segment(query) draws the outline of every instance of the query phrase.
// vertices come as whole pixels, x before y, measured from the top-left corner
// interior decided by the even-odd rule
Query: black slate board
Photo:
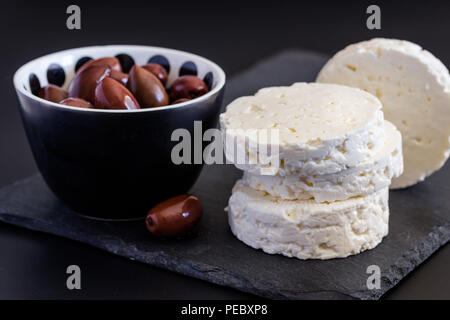
[[[390,208],[391,212],[389,236],[375,249],[348,258],[324,261],[304,261],[264,253],[246,246],[235,238],[230,232],[224,210],[234,182],[242,174],[231,165],[215,165],[205,167],[192,192],[200,197],[204,205],[205,213],[197,236],[180,242],[154,239],[147,232],[142,221],[122,223],[93,221],[81,217],[71,212],[53,196],[39,174],[0,189],[0,221],[81,241],[115,254],[191,276],[265,297],[279,299],[319,298],[334,299],[377,299],[436,250],[450,240],[450,164],[426,181],[406,190],[391,192]],[[271,85],[286,85],[296,81],[313,81],[320,68],[326,60],[325,56],[303,51],[285,51],[258,64],[228,81],[225,104],[238,96],[254,93],[258,88]],[[381,270],[381,290],[368,290],[366,286],[367,277],[366,270],[369,265],[378,265]]]

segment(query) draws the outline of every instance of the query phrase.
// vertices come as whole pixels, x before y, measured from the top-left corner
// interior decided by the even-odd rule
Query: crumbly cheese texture
[[[332,174],[313,176],[298,176],[296,175],[284,176],[255,175],[244,171],[243,181],[252,188],[257,190],[264,191],[275,197],[289,200],[304,199],[313,199],[317,202],[330,202],[338,200],[344,200],[352,197],[368,195],[382,189],[389,187],[392,178],[400,176],[403,171],[402,142],[400,133],[391,122],[385,121],[384,127],[386,139],[381,150],[371,158],[361,163],[354,167]]]
[[[390,39],[375,39],[351,45],[335,55],[323,68],[318,76],[317,81],[323,83],[335,83],[360,88],[375,95],[381,100],[386,119],[394,123],[401,132],[403,137],[404,173],[399,177],[393,180],[391,188],[398,188],[407,187],[423,180],[435,171],[441,168],[450,155],[450,77],[447,68],[435,57],[429,52],[424,50],[419,46],[410,42]]]
[[[308,83],[296,83],[289,87],[272,87],[259,90],[255,95],[238,98],[228,105],[225,113],[221,114],[220,121],[226,144],[225,149],[227,160],[233,163],[240,169],[256,174],[305,175],[334,173],[356,165],[376,154],[383,144],[384,138],[382,105],[376,97],[361,90],[339,85]],[[260,159],[261,150],[272,150],[275,145],[278,149],[277,157],[269,157],[270,163],[262,163],[256,160],[243,163],[235,160],[238,154],[245,154],[248,159]],[[275,142],[269,139],[263,140],[246,134],[256,129],[277,129],[279,139]]]
[[[229,200],[228,213],[229,224],[234,235],[248,245],[256,249],[261,249],[268,254],[280,254],[301,259],[322,259],[343,258],[373,248],[379,244],[388,233],[388,220],[389,216],[388,197],[388,188],[382,189],[370,195],[329,203],[319,204],[311,200],[297,200],[293,201],[276,199],[263,192],[255,190],[238,181]]]

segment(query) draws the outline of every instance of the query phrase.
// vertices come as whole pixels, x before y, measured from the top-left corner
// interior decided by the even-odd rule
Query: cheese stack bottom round
[[[369,195],[356,197],[345,200],[328,203],[318,203],[313,200],[284,200],[271,196],[266,192],[252,189],[239,180],[234,187],[228,208],[228,218],[231,229],[235,236],[246,244],[256,249],[261,249],[268,254],[280,254],[301,259],[322,259],[343,258],[373,248],[379,244],[388,233],[389,208],[388,203],[389,191],[387,187]]]

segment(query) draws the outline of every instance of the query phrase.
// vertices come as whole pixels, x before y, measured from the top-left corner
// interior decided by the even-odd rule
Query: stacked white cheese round
[[[375,247],[388,232],[388,189],[392,178],[400,175],[403,170],[403,164],[400,132],[391,124],[384,120],[381,103],[377,98],[361,90],[340,85],[297,83],[289,87],[275,87],[262,89],[253,96],[242,97],[232,102],[220,118],[225,144],[225,153],[228,160],[244,171],[244,177],[236,183],[229,201],[228,213],[231,230],[240,240],[253,247],[262,249],[268,253],[276,253],[301,259],[327,259],[347,256]],[[277,130],[277,140],[262,140],[246,134],[253,130]],[[236,158],[239,150],[244,151],[246,161]],[[270,159],[262,163],[256,161],[263,156]],[[263,155],[259,154],[273,149],[278,151]]]
[[[367,196],[351,198],[347,200],[330,203],[318,203],[313,200],[284,200],[246,186],[242,181],[238,181],[234,188],[229,203],[229,221],[232,231],[238,239],[256,249],[262,249],[269,254],[280,254],[301,259],[326,259],[343,257],[373,248],[381,242],[382,238],[388,234],[388,224],[389,212],[387,187]]]

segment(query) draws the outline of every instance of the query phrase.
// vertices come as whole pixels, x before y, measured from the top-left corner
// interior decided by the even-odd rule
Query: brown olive
[[[169,98],[165,89],[157,77],[147,70],[141,67],[135,65],[130,69],[128,81],[126,86],[136,98],[139,102],[142,108],[149,108],[163,106],[169,104]]]
[[[81,98],[91,103],[94,103],[95,91],[96,85],[106,77],[110,76],[111,70],[109,66],[105,65],[93,65],[92,67],[86,68],[80,72],[78,72],[73,80],[70,85],[69,90],[69,97]]]
[[[170,95],[171,101],[175,101],[182,98],[194,99],[207,93],[208,92],[208,88],[204,81],[197,77],[192,75],[184,75],[175,80],[171,86],[170,91]]]
[[[65,105],[83,108],[94,108],[94,106],[92,104],[85,100],[78,98],[67,98],[63,100],[58,103]]]
[[[39,90],[38,95],[40,98],[53,102],[57,103],[62,100],[68,97],[68,93],[56,85],[50,84]]]
[[[168,78],[168,74],[165,68],[159,64],[154,63],[150,63],[141,67],[149,71],[157,77],[161,82],[164,86],[167,82]]]
[[[92,66],[97,65],[97,66],[102,65],[108,65],[111,69],[112,70],[122,72],[122,70],[120,62],[117,58],[113,57],[104,57],[106,58],[94,59],[96,60],[91,60],[82,65],[76,73],[78,74],[82,72],[86,69]]]
[[[128,80],[128,74],[119,71],[113,70],[111,70],[111,74],[110,77],[118,81],[124,85],[126,85],[126,84]]]
[[[193,228],[198,222],[202,216],[203,210],[200,200],[194,195],[185,194],[174,197],[160,203],[153,207],[148,213],[146,219],[146,224],[149,231],[156,236],[168,237],[181,236]]]
[[[139,103],[138,103],[133,95],[126,87],[122,85],[117,81],[111,78],[107,77],[97,84],[95,91],[94,105],[96,108],[109,109],[127,109],[129,110],[140,109]]]
[[[182,98],[178,99],[174,101],[171,103],[172,105],[185,102],[188,101],[192,100],[191,99],[185,98]]]

